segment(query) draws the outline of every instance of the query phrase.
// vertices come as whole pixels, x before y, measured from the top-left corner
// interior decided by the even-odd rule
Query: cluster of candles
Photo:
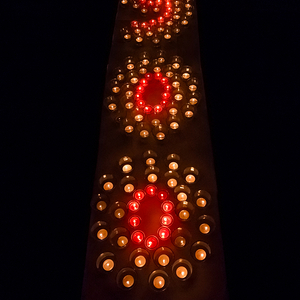
[[[148,52],[142,52],[137,59],[130,56],[125,59],[125,70],[119,67],[115,72],[115,78],[110,81],[110,94],[105,100],[105,104],[115,121],[119,122],[123,131],[129,135],[136,133],[142,138],[146,139],[152,135],[158,140],[164,140],[168,132],[175,132],[181,129],[183,120],[192,120],[196,110],[196,106],[203,96],[199,92],[199,83],[197,78],[193,76],[191,67],[184,65],[181,57],[177,56],[172,57],[170,63],[167,63],[166,56],[164,51],[158,51],[157,57],[151,61]]]
[[[119,201],[110,204],[107,193],[112,192],[116,186],[113,175],[104,175],[100,178],[99,183],[104,193],[98,194],[92,204],[93,208],[100,213],[109,213],[114,220],[127,220],[128,227],[117,227],[110,231],[110,225],[104,221],[98,221],[91,227],[91,233],[96,240],[103,242],[108,240],[112,246],[118,249],[124,249],[130,245],[137,248],[131,252],[129,259],[131,266],[120,270],[116,268],[117,263],[116,256],[113,252],[103,252],[97,259],[96,265],[100,272],[117,272],[117,282],[120,287],[126,289],[132,289],[138,280],[136,270],[144,268],[152,258],[159,269],[152,272],[149,277],[149,284],[154,290],[163,291],[168,287],[170,281],[169,270],[172,270],[173,276],[179,280],[187,280],[191,276],[193,271],[192,264],[184,258],[175,259],[174,249],[190,246],[190,252],[195,261],[202,262],[210,256],[211,252],[209,245],[202,241],[193,242],[190,232],[182,226],[178,225],[178,221],[183,223],[190,220],[195,210],[194,206],[203,209],[211,202],[211,196],[207,191],[199,190],[193,195],[193,201],[189,200],[191,192],[189,185],[193,185],[197,181],[199,172],[193,167],[185,168],[181,177],[174,175],[180,168],[181,163],[179,155],[175,154],[168,155],[166,161],[168,170],[165,174],[173,174],[167,178],[166,186],[175,196],[171,196],[169,191],[158,187],[154,182],[158,181],[159,170],[157,166],[158,159],[156,153],[151,149],[142,154],[146,168],[145,174],[148,182],[144,189],[137,189],[136,181],[131,181],[132,188],[128,189],[124,183],[121,187],[125,192],[130,189],[130,198],[127,203]],[[144,223],[139,212],[143,209],[144,201],[151,201],[152,206],[160,207],[161,215],[157,221],[158,229],[156,234],[146,235],[148,222]],[[207,215],[203,215],[195,220],[200,233],[207,236],[214,230],[215,224],[213,218]],[[122,173],[127,174],[133,172],[133,159],[128,156],[124,156],[118,161]],[[181,179],[185,181],[186,185],[175,184],[174,180],[179,183]],[[172,243],[167,243],[169,239]]]
[[[149,40],[156,46],[160,45],[162,39],[169,40],[174,36],[180,34],[182,28],[188,26],[190,19],[193,14],[193,9],[192,0],[130,0],[121,0],[121,4],[125,6],[131,3],[133,8],[138,9],[144,17],[152,14],[153,18],[145,20],[132,20],[130,26],[122,27],[121,34],[126,41],[135,40],[137,45],[142,45],[145,41],[145,39]]]

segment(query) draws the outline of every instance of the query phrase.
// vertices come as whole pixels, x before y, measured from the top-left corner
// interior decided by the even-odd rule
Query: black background
[[[85,258],[90,210],[89,206],[96,163],[102,98],[107,64],[118,0],[86,2],[46,1],[3,1],[1,26],[4,30],[1,38],[2,50],[1,78],[2,92],[1,110],[4,132],[2,139],[2,164],[1,181],[2,185],[1,216],[2,242],[1,254],[2,262],[1,299],[80,299]],[[299,102],[297,56],[299,52],[299,8],[294,1],[265,0],[241,1],[203,1],[198,2],[201,56],[211,130],[219,194],[219,203],[229,291],[231,300],[296,298],[299,256],[297,246],[297,228],[299,193],[296,187],[299,138],[297,125]]]

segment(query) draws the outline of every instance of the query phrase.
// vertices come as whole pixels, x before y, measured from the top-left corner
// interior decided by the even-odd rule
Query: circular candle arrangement
[[[180,34],[182,28],[187,27],[192,16],[194,8],[192,4],[193,0],[121,0],[121,4],[125,6],[130,5],[135,9],[140,11],[143,19],[139,18],[131,21],[130,25],[122,28],[121,33],[125,41],[135,40],[136,44],[141,45],[147,40],[150,40],[153,45],[158,46],[162,40],[170,40],[174,36]]]
[[[111,95],[106,98],[105,105],[111,113],[113,118],[120,124],[123,131],[129,135],[136,133],[143,139],[149,138],[152,134],[157,140],[164,140],[168,132],[175,132],[180,130],[184,121],[192,119],[196,110],[196,106],[203,96],[199,92],[199,83],[197,78],[193,76],[191,66],[183,66],[183,60],[178,56],[173,56],[168,64],[166,60],[166,56],[164,51],[158,51],[156,58],[151,61],[148,52],[142,52],[138,58],[130,57],[126,57],[124,70],[119,67],[115,72],[115,77],[111,82],[110,90]]]
[[[138,228],[145,228],[147,224],[143,224],[142,219],[138,214],[139,213],[136,208],[136,206],[132,206],[132,202],[129,202],[128,206],[129,210],[128,222],[135,231],[132,233],[131,238],[132,242],[138,245],[143,246],[150,250],[154,250],[159,246],[160,240],[166,240],[170,238],[171,232],[169,228],[173,222],[173,216],[169,213],[172,211],[168,210],[168,215],[165,210],[164,211],[165,206],[161,205],[161,218],[156,221],[157,233],[153,234],[147,235],[142,231]],[[156,186],[152,184],[146,186],[143,190],[136,190],[133,194],[134,201],[141,203],[138,210],[142,210],[145,201],[151,201],[153,206],[154,202],[161,202],[165,201],[169,196],[168,192],[164,190],[158,190]],[[168,202],[174,204],[169,199]],[[155,222],[154,218],[152,222]],[[143,197],[140,196],[143,195]]]
[[[198,238],[205,239],[214,231],[215,223],[212,217],[201,213],[211,203],[211,197],[209,193],[203,190],[190,191],[199,180],[199,171],[194,167],[180,168],[184,165],[178,154],[168,154],[164,166],[157,167],[160,162],[156,154],[152,149],[143,153],[143,159],[146,168],[143,181],[144,189],[139,188],[135,179],[132,175],[135,171],[132,158],[124,155],[119,161],[120,170],[125,176],[120,180],[120,184],[116,183],[115,176],[107,174],[103,175],[99,180],[101,192],[94,197],[92,203],[92,208],[98,212],[100,216],[111,215],[111,222],[106,216],[104,221],[98,221],[91,228],[91,233],[96,241],[103,243],[102,250],[107,244],[107,251],[103,251],[99,256],[96,262],[96,266],[100,272],[117,274],[117,283],[119,287],[126,290],[134,288],[138,279],[137,269],[149,272],[147,267],[152,259],[157,269],[150,270],[148,283],[153,290],[164,291],[170,284],[171,275],[177,280],[184,281],[188,280],[193,274],[193,268],[190,258],[194,261],[201,263],[207,260],[211,254],[211,250],[208,244]],[[113,252],[111,246],[119,250],[128,249],[130,253],[127,263],[122,267]],[[189,256],[183,255],[177,252],[181,248],[189,248]],[[113,196],[118,186],[118,196]],[[129,190],[125,187],[130,184],[133,188]],[[170,184],[170,180],[175,180],[177,184]],[[153,183],[153,176],[149,176],[154,174],[156,179]],[[191,230],[196,232],[191,234]]]

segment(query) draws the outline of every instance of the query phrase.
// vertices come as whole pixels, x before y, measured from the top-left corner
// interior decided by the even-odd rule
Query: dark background
[[[3,1],[2,33],[1,94],[1,110],[4,132],[1,139],[2,157],[1,181],[2,185],[1,216],[2,241],[1,252],[2,270],[1,299],[80,299],[83,275],[90,210],[89,206],[96,163],[102,97],[106,70],[118,0],[86,2],[44,1]],[[299,257],[297,243],[299,189],[297,189],[299,135],[297,125],[299,103],[297,58],[299,51],[299,8],[296,1],[263,0],[243,1],[202,1],[198,2],[201,55],[219,193],[219,203],[229,291],[231,300],[297,298]]]

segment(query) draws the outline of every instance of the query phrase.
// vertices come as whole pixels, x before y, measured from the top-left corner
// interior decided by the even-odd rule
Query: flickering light
[[[173,87],[175,88],[179,88],[180,87],[180,83],[178,81],[174,81],[172,84]]]
[[[203,261],[207,259],[211,254],[211,250],[209,245],[202,241],[198,241],[194,243],[191,248],[191,254],[196,261]]]
[[[118,87],[113,87],[112,89],[113,93],[118,93],[120,90],[120,88]]]
[[[162,94],[162,99],[167,100],[169,100],[171,96],[169,92],[165,92],[163,93]],[[166,89],[166,87],[170,86],[168,85],[167,84],[164,88]]]
[[[118,246],[123,248],[124,247],[128,244],[128,238],[125,236],[120,236],[117,240],[117,242]]]
[[[148,80],[145,78],[143,78],[139,80],[140,84],[136,89],[136,93],[137,92],[143,93],[145,90],[145,88],[148,84]],[[148,59],[147,61],[149,62]],[[144,64],[143,62],[142,64]]]
[[[133,231],[131,238],[134,243],[139,244],[143,242],[144,238],[144,233],[141,231],[135,231],[134,233]]]
[[[155,165],[156,162],[154,158],[148,158],[146,161],[146,163],[148,166]]]
[[[134,188],[133,184],[126,184],[124,187],[124,191],[127,193],[129,193],[133,192]]]
[[[128,164],[127,164],[122,167],[122,171],[125,173],[130,173],[132,170],[132,166]]]
[[[176,94],[174,97],[176,101],[181,101],[183,99],[183,95],[181,94]]]
[[[125,104],[125,108],[129,110],[133,108],[134,104],[132,102],[128,102]]]
[[[149,132],[147,130],[143,130],[140,132],[140,136],[143,138],[145,138],[149,136]]]
[[[148,27],[146,33],[147,36],[149,37],[153,36],[153,30],[152,32],[151,27]]]
[[[171,212],[174,208],[174,204],[170,201],[166,201],[162,203],[162,210],[167,213]]]
[[[173,221],[173,217],[169,214],[166,214],[162,216],[161,219],[161,224],[165,226],[169,226],[172,225]]]
[[[152,112],[153,108],[149,105],[148,105],[144,107],[144,111],[146,114],[150,114]]]
[[[196,179],[194,175],[190,174],[186,176],[185,180],[189,183],[194,183]]]
[[[193,117],[193,112],[191,111],[186,111],[185,114],[186,117],[189,118]]]
[[[143,37],[141,36],[137,36],[136,39],[137,42],[140,43],[143,41]]]
[[[181,16],[178,14],[174,14],[173,17],[174,20],[179,20]]]
[[[117,106],[116,104],[112,103],[108,105],[109,110],[113,111],[116,110]]]
[[[125,164],[128,163],[132,162],[132,160],[129,156],[125,156],[123,157],[119,160],[119,164],[120,166]]]
[[[173,178],[172,178],[167,181],[167,185],[172,188],[176,187],[177,185],[177,180]]]
[[[185,220],[189,219],[190,215],[189,211],[185,210],[181,210],[179,213],[179,218],[183,220]]]
[[[134,127],[130,125],[129,125],[125,127],[125,132],[128,133],[132,133],[134,129]]]
[[[125,77],[124,74],[120,73],[117,75],[117,80],[119,81],[123,81]],[[119,71],[122,72],[122,70]]]
[[[181,33],[180,32],[180,28],[178,22],[176,25],[176,22],[173,28],[173,32],[175,32],[177,34]]]
[[[128,65],[127,63],[127,69],[130,70],[134,69],[134,64],[133,63],[129,63]]]
[[[166,71],[166,76],[170,78],[174,75],[174,73],[170,71],[168,71],[167,73]]]
[[[182,22],[181,20],[181,24],[185,26],[188,25],[189,21],[188,23],[187,17],[183,17]]]
[[[164,32],[164,28],[163,27],[159,27],[158,26],[157,31],[160,33]]]
[[[158,119],[153,119],[151,122],[153,126],[157,127],[160,123],[160,120]]]
[[[126,40],[130,40],[131,39],[131,35],[129,34],[125,34],[124,37]]]
[[[158,46],[161,41],[160,36],[161,35],[156,34],[155,33],[153,38],[152,39],[152,43],[153,41],[154,45]]]
[[[195,98],[191,98],[189,101],[190,104],[192,105],[196,105],[198,102],[199,101]]]
[[[149,71],[145,76],[145,79],[150,80],[152,80],[153,76]]]
[[[133,96],[133,91],[129,90],[130,91],[126,91],[125,94],[126,97],[129,98]]]
[[[177,200],[179,201],[183,201],[187,200],[187,194],[183,192],[180,192],[177,196]]]
[[[173,122],[171,123],[170,124],[170,128],[175,130],[179,128],[179,124],[177,122]]]
[[[208,234],[209,233],[211,229],[209,225],[205,223],[202,223],[199,228],[200,232],[204,234]]]
[[[162,240],[166,240],[170,237],[171,233],[170,229],[166,227],[161,227],[158,231],[159,238]]]
[[[152,197],[155,196],[157,189],[155,185],[149,184],[151,185],[148,185],[145,189],[147,194]]]
[[[186,80],[190,78],[190,74],[186,72],[182,74],[182,78]]]
[[[193,85],[189,85],[189,87],[190,91],[192,91],[193,92],[197,90],[197,86],[192,84]]]
[[[147,73],[147,69],[145,68],[140,68],[139,73],[143,75]]]
[[[178,167],[178,163],[174,162],[170,162],[172,163],[169,163],[169,169],[173,170],[177,170],[179,166]]]
[[[189,8],[188,7],[186,12],[187,13],[185,13],[187,17],[191,17],[193,13],[191,9]]]
[[[123,78],[125,78],[123,74],[118,74],[117,76],[117,80],[121,81],[125,79]]]
[[[134,84],[138,83],[138,78],[136,77],[132,77],[130,80],[130,82]]]
[[[163,112],[162,111],[162,106],[161,105],[157,105],[154,107],[154,111],[157,113]]]
[[[152,183],[156,182],[158,178],[156,174],[149,174],[147,178],[148,181]]]
[[[137,122],[141,122],[143,119],[144,118],[143,115],[139,114],[134,117]]]
[[[145,174],[147,176],[147,180],[152,183],[156,182],[158,178],[157,174],[159,173],[159,169],[158,168],[154,166],[151,166],[146,169]]]
[[[188,270],[183,266],[181,266],[176,269],[176,273],[177,277],[180,277],[178,278],[182,279],[186,278],[188,274]]]
[[[207,254],[205,250],[203,249],[198,249],[195,253],[195,258],[200,261],[206,260],[205,259],[207,256]]]
[[[143,65],[148,65],[149,64],[149,60],[147,59],[143,59],[142,61]]]
[[[154,278],[153,283],[154,287],[158,289],[162,289],[165,285],[165,280],[162,276],[158,276]]]
[[[123,218],[125,215],[125,211],[121,208],[117,208],[114,213],[115,217],[119,219]]]
[[[167,77],[162,77],[161,80],[161,82],[164,86],[168,84],[169,81]]]
[[[124,277],[122,281],[124,287],[129,288],[133,286],[134,282],[134,277],[131,275],[128,275],[124,276]]]
[[[112,182],[107,182],[103,185],[103,189],[107,191],[112,190],[114,186]]]
[[[167,199],[169,195],[168,191],[164,190],[160,190],[157,194],[157,198],[161,201],[163,201]]]
[[[147,238],[145,242],[146,247],[151,250],[155,249],[158,245],[158,239],[154,236],[151,236],[147,237]]]
[[[143,200],[145,196],[145,192],[142,190],[136,190],[133,195],[134,198],[139,201]]]
[[[163,255],[160,255],[158,259],[158,263],[162,266],[167,266],[169,264],[170,260],[169,256],[165,254],[161,254]]]
[[[175,7],[175,12],[180,12],[181,10],[182,9],[178,6]]]
[[[114,267],[114,261],[111,259],[106,259],[103,263],[102,265],[104,270],[107,271],[111,271]]]
[[[159,140],[163,140],[165,138],[165,134],[162,132],[160,132],[156,134],[156,138]]]
[[[140,255],[136,257],[134,261],[135,265],[140,268],[144,267],[146,263],[146,258],[142,255]]]
[[[108,233],[106,229],[100,229],[97,233],[97,238],[100,240],[104,240],[108,235]]]
[[[99,201],[96,206],[99,211],[102,211],[106,209],[107,205],[105,201]]]
[[[200,208],[204,208],[207,204],[207,202],[205,198],[198,198],[196,202],[197,206],[202,207]]]
[[[133,212],[135,212],[139,210],[140,204],[136,201],[132,200],[126,205],[128,205],[128,209]]]
[[[175,242],[174,240],[175,246],[180,247],[184,247],[186,244],[186,239],[184,237],[180,236],[178,236],[177,238],[176,236]]]
[[[134,228],[139,226],[141,221],[141,220],[138,216],[134,216],[129,219],[129,223],[133,228],[134,226]]]
[[[168,130],[167,126],[164,124],[159,124],[158,126],[154,128],[153,132],[158,140],[162,140],[164,139],[166,134]]]

